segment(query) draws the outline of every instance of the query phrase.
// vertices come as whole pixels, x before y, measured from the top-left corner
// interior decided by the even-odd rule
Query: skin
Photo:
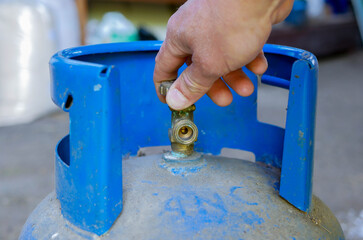
[[[291,11],[293,0],[188,0],[168,21],[166,38],[155,60],[154,81],[157,93],[160,100],[176,110],[181,110],[193,104],[206,93],[218,106],[228,106],[232,101],[232,94],[226,84],[230,86],[235,92],[242,96],[248,96],[253,93],[254,87],[251,81],[241,69],[244,65],[255,74],[263,74],[267,68],[267,61],[261,49],[270,35],[272,25],[280,22],[286,18]],[[166,99],[157,92],[161,81],[171,80],[177,78],[177,71],[184,63],[188,65],[169,90]]]

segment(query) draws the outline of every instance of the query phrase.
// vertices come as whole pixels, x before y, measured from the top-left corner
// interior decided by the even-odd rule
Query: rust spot
[[[299,134],[298,141],[298,145],[301,147],[303,147],[306,141],[305,137],[304,136],[304,132],[300,130],[299,131],[298,136]]]

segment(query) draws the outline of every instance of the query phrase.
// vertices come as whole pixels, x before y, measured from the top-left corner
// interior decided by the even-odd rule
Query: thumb
[[[206,94],[213,84],[216,79],[210,76],[204,76],[196,69],[195,64],[192,64],[186,68],[172,85],[169,90],[166,97],[166,102],[172,109],[179,110],[185,109],[193,104],[205,94]]]

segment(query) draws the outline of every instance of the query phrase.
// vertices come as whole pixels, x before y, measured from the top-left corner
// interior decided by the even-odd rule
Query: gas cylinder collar
[[[195,104],[185,109],[178,111],[171,108],[172,116],[171,120],[172,126],[169,130],[168,133],[171,145],[172,152],[164,155],[164,158],[167,158],[169,160],[192,160],[198,154],[194,152],[194,144],[197,140],[198,134],[198,129],[194,122],[193,113],[196,109]],[[162,96],[166,96],[167,93],[174,80],[172,81],[165,81],[160,84],[159,91]]]

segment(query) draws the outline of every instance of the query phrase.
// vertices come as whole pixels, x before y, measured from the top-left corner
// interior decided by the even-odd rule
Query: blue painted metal
[[[61,141],[57,147],[55,168],[56,176],[56,190],[58,198],[62,204],[62,212],[65,218],[77,226],[99,234],[110,228],[122,209],[122,192],[121,157],[120,128],[121,124],[120,97],[120,83],[117,69],[112,67],[107,68],[88,65],[67,65],[53,58],[51,65],[53,80],[53,89],[57,89],[52,96],[53,100],[64,109],[68,96],[72,96],[73,102],[69,110],[70,124],[70,134]]]
[[[169,144],[167,133],[170,123],[170,112],[167,106],[160,103],[156,96],[152,80],[154,65],[154,59],[161,44],[160,42],[132,42],[81,47],[65,50],[54,55],[50,62],[52,79],[52,98],[55,103],[70,114],[70,134],[61,140],[56,149],[56,193],[61,205],[63,216],[77,227],[100,235],[108,230],[122,210],[122,189],[121,160],[122,156],[135,155],[140,147],[156,146]],[[249,97],[243,98],[235,94],[233,104],[224,108],[218,107],[206,96],[196,103],[195,122],[200,132],[195,149],[200,152],[218,154],[223,147],[240,149],[253,152],[257,160],[282,168],[280,187],[280,195],[301,210],[306,211],[310,208],[313,158],[315,105],[316,100],[317,62],[313,55],[302,50],[274,45],[265,45],[264,51],[269,62],[269,67],[261,82],[290,89],[286,127],[286,131],[282,128],[257,121],[257,91]],[[257,81],[255,76],[248,73],[257,90]],[[74,103],[69,107],[69,99],[70,94]]]
[[[290,87],[288,105],[284,143],[283,158],[280,183],[280,195],[286,199],[295,206],[305,212],[309,207],[311,202],[312,190],[313,159],[314,145],[315,119],[317,91],[317,66],[313,66],[309,62],[302,60],[298,60],[293,65]]]

